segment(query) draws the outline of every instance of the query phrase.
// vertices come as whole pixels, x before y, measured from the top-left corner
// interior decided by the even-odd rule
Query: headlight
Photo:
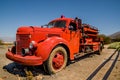
[[[31,49],[36,48],[37,47],[37,43],[35,41],[31,41],[29,47]]]
[[[26,49],[22,48],[22,56],[24,56],[28,54],[29,53],[29,49],[27,47]]]

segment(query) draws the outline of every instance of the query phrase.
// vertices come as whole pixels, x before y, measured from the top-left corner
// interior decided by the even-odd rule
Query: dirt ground
[[[103,50],[101,55],[94,54],[88,55],[81,57],[80,58],[75,60],[75,62],[70,63],[65,69],[53,75],[48,75],[43,69],[45,68],[42,66],[38,66],[34,67],[30,66],[31,67],[24,66],[9,60],[5,57],[5,53],[7,52],[7,47],[9,46],[0,46],[0,80],[86,80],[93,71],[95,71],[96,68],[102,63],[110,56],[111,56],[112,52],[113,54],[115,50],[113,49],[107,49],[107,46],[105,46],[105,48]],[[115,65],[113,69],[108,78],[108,80],[120,80],[120,56],[119,56]],[[102,80],[103,77],[108,70],[115,58],[116,54],[117,55],[116,53],[106,65],[105,63],[105,65],[96,75],[92,80]]]

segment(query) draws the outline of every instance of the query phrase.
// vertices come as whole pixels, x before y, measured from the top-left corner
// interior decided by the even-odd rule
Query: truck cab
[[[6,52],[6,57],[9,59],[24,65],[33,66],[40,65],[44,65],[50,74],[58,72],[65,68],[68,61],[70,60],[74,60],[76,54],[77,55],[82,53],[80,52],[85,52],[88,48],[92,50],[93,51],[98,51],[99,49],[100,41],[94,42],[93,43],[93,38],[97,38],[98,31],[94,29],[90,29],[86,27],[84,28],[85,25],[82,25],[82,23],[81,19],[75,18],[76,19],[68,18],[61,16],[61,18],[58,18],[51,21],[46,25],[40,26],[23,26],[18,28],[16,34],[16,41],[14,46],[10,49],[9,48],[7,54]],[[89,36],[89,38],[87,38],[83,37],[84,32],[85,34],[89,33],[94,35],[96,36]],[[91,33],[90,30],[93,30]],[[93,47],[97,47],[96,49]],[[97,31],[97,32],[93,32],[96,31]]]

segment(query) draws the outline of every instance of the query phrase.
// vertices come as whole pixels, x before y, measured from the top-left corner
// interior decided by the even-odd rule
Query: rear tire
[[[46,64],[46,67],[49,73],[49,74],[53,74],[58,72],[62,70],[62,69],[66,67],[68,57],[67,59],[67,53],[65,49],[61,46],[56,46],[58,47],[54,48],[49,57]]]
[[[103,48],[103,44],[101,43],[100,42],[99,49],[97,52],[98,56],[99,54],[100,56]]]

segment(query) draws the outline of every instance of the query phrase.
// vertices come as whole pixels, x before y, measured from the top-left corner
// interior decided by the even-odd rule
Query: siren
[[[63,15],[61,15],[61,18],[65,18],[65,16]]]

